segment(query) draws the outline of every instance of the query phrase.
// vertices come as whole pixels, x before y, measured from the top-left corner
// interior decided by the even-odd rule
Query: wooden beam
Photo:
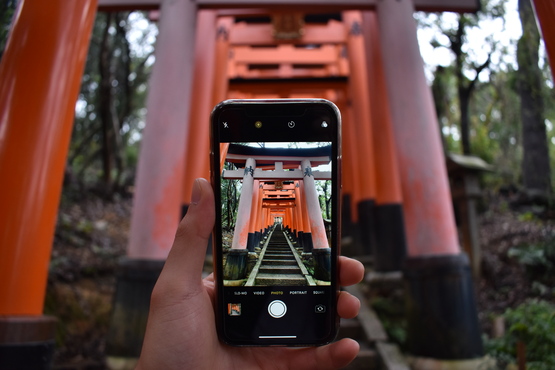
[[[267,0],[263,1],[259,0],[194,0],[199,7],[218,8],[250,8],[263,6],[265,8],[275,10],[283,10],[286,6],[286,11],[301,10],[314,12],[316,8],[318,12],[336,11],[340,11],[348,9],[374,9],[379,0]],[[480,9],[480,4],[479,0],[414,0],[415,9],[420,11],[439,12],[443,11],[464,12],[475,12]],[[99,11],[138,10],[145,10],[158,9],[163,0],[98,0]]]
[[[273,26],[270,24],[247,24],[243,22],[234,25],[231,29],[229,40],[231,45],[270,45],[278,43],[273,35]],[[325,25],[316,25],[308,24],[304,26],[304,35],[299,39],[289,40],[285,43],[296,44],[337,44],[344,43],[346,39],[343,23],[336,21],[331,21]]]
[[[295,10],[301,10],[315,12],[316,8],[317,12],[340,11],[350,9],[374,9],[379,0],[267,0],[263,1],[257,0],[194,0],[200,7],[223,8],[248,8],[264,6],[264,8],[282,10],[285,6],[287,12]],[[476,12],[480,7],[479,0],[414,0],[415,9],[425,11],[444,11],[467,12]]]
[[[262,171],[257,168],[254,172],[254,179],[261,180],[301,180],[305,177],[301,170],[285,171]],[[238,170],[224,170],[221,178],[228,179],[234,179],[238,180],[243,179],[244,175],[244,169]],[[316,181],[317,180],[327,180],[331,179],[331,172],[327,171],[313,171],[312,173]]]
[[[98,11],[113,11],[136,10],[154,10],[159,9],[161,4],[162,0],[98,0]]]

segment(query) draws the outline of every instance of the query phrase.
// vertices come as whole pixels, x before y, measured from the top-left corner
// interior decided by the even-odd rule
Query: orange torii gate
[[[96,6],[103,10],[136,9],[160,9],[160,30],[156,50],[156,62],[150,82],[147,121],[140,158],[127,267],[131,273],[159,269],[173,238],[184,188],[197,173],[185,172],[183,142],[190,142],[194,136],[203,141],[206,130],[192,131],[196,123],[182,118],[190,115],[195,24],[216,30],[215,60],[205,60],[207,66],[215,64],[213,88],[198,90],[215,101],[223,99],[228,81],[220,63],[225,60],[225,30],[236,9],[261,7],[271,10],[307,11],[312,10],[338,12],[349,9],[364,10],[362,35],[370,36],[384,66],[372,65],[368,57],[367,76],[379,82],[380,69],[384,71],[382,83],[370,85],[372,99],[387,97],[386,110],[390,117],[400,181],[406,228],[408,255],[405,273],[412,301],[419,304],[410,314],[409,348],[415,356],[442,358],[473,358],[480,352],[472,320],[475,310],[473,299],[455,289],[443,298],[443,309],[436,307],[423,296],[423,291],[431,291],[450,271],[466,277],[467,264],[459,254],[442,156],[439,152],[437,129],[432,100],[424,78],[412,14],[415,9],[433,11],[475,11],[479,4],[473,0],[342,0],[269,0],[264,2],[213,0],[180,1],[160,0],[52,0],[47,3],[21,0],[0,68],[0,113],[0,167],[5,176],[0,194],[0,205],[5,211],[0,214],[0,241],[3,253],[0,263],[0,331],[5,334],[0,345],[0,357],[27,363],[44,362],[52,348],[53,320],[42,315],[44,292],[58,200],[77,93]],[[555,43],[555,33],[551,32],[555,11],[550,0],[534,0],[551,62]],[[355,170],[345,168],[353,181],[344,187],[360,195],[362,181]],[[422,316],[429,318],[426,324],[439,328],[450,325],[454,337],[417,324]],[[200,21],[200,13],[234,7],[231,11],[216,12],[221,18],[207,17]],[[127,316],[140,317],[146,313],[135,313],[132,303],[121,309]],[[137,356],[140,345],[120,354],[124,356]],[[27,62],[38,56],[42,61],[30,71]],[[356,133],[348,130],[344,136],[356,140]],[[349,107],[344,106],[344,116],[354,116]],[[357,161],[356,152],[351,145],[351,161]],[[468,282],[461,277],[460,288],[468,288]],[[379,203],[381,186],[378,182],[376,196]],[[391,194],[381,199],[398,199],[398,195]],[[141,302],[148,302],[148,286]],[[25,348],[24,356],[13,348]],[[444,348],[450,341],[455,351]],[[30,351],[37,350],[37,356],[29,356]],[[367,20],[375,25],[368,29]],[[470,319],[470,325],[459,318]],[[372,53],[367,43],[367,56]]]

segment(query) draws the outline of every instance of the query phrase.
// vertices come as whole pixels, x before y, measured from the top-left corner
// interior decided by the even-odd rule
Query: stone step
[[[285,245],[271,243],[271,244],[268,245],[268,248],[272,248],[285,249],[290,249],[289,245],[287,244],[283,244]]]
[[[298,274],[277,274],[259,273],[256,278],[256,285],[262,285],[260,286],[269,285],[282,285],[286,286],[291,285],[295,286],[308,285],[306,279],[302,275]]]
[[[299,274],[300,276],[301,270],[297,265],[270,265],[262,264],[259,269],[259,273],[283,274]]]
[[[276,265],[286,265],[295,264],[296,262],[297,261],[293,258],[284,258],[278,259],[280,258],[264,258],[263,261],[263,263],[267,264],[265,263]]]
[[[268,256],[268,255],[275,256],[293,256],[293,254],[290,250],[288,251],[280,251],[270,250],[272,251],[266,250],[265,254],[263,255]]]

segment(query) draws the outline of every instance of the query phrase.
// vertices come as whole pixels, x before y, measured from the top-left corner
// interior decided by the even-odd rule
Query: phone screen
[[[214,253],[217,294],[216,300],[219,332],[223,341],[233,345],[314,345],[327,343],[335,337],[337,326],[336,304],[337,288],[336,284],[339,231],[340,116],[336,107],[328,101],[311,99],[301,100],[233,100],[220,103],[212,112],[212,180],[216,197],[216,226],[214,232]]]

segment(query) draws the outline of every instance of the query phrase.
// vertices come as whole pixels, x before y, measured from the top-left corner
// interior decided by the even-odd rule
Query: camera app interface
[[[317,142],[226,142],[221,175],[221,203],[222,269],[225,303],[227,307],[226,326],[230,336],[246,340],[257,340],[261,343],[283,342],[289,339],[302,342],[326,337],[331,329],[330,308],[335,296],[331,282],[335,266],[332,262],[332,220],[333,216],[332,175],[332,142],[321,141]],[[290,120],[287,127],[294,129],[296,123]],[[320,127],[328,127],[325,120]]]

